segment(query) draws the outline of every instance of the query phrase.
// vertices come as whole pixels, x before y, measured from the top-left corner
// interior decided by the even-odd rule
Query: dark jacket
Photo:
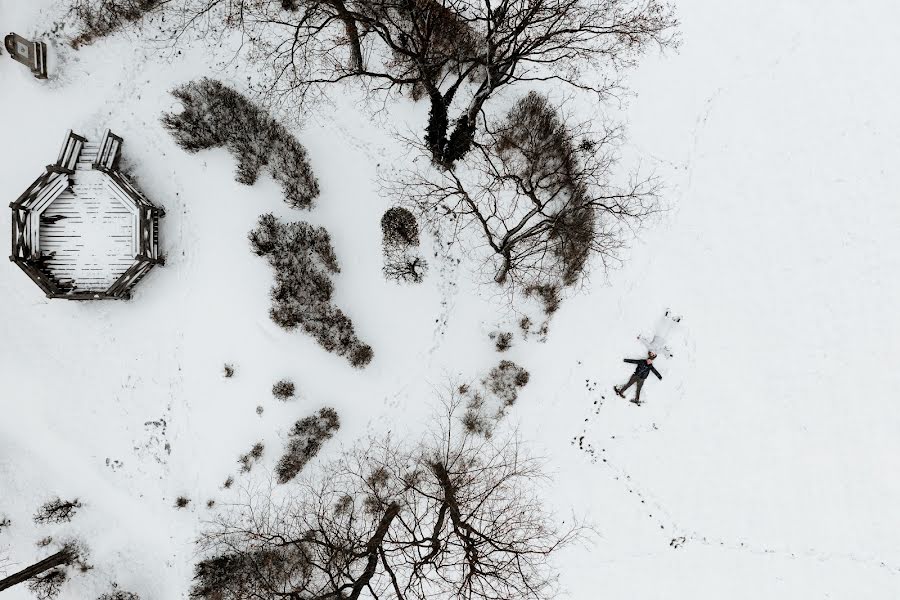
[[[646,359],[624,359],[624,362],[628,363],[637,364],[636,368],[634,372],[640,379],[645,380],[649,376],[650,372],[654,373],[661,381],[662,377],[652,364],[647,363]]]

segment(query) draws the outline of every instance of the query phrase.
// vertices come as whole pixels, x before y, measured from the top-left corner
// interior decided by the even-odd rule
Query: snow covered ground
[[[897,598],[900,594],[900,407],[895,400],[900,376],[894,363],[900,349],[900,214],[898,170],[900,42],[892,30],[900,11],[894,3],[724,2],[680,0],[683,46],[678,54],[649,58],[632,76],[627,159],[655,167],[667,182],[669,213],[640,234],[625,266],[568,299],[553,319],[547,343],[517,339],[507,355],[533,375],[510,416],[555,472],[555,501],[562,518],[572,511],[591,518],[602,534],[590,547],[570,548],[561,558],[561,583],[577,599]],[[66,587],[62,600],[93,598],[114,580],[148,600],[183,598],[190,581],[195,536],[212,513],[205,503],[234,498],[221,482],[238,472],[237,458],[259,440],[267,445],[262,466],[271,470],[291,423],[327,404],[339,410],[343,426],[324,453],[378,431],[417,432],[434,407],[434,392],[451,376],[475,380],[500,359],[487,334],[509,318],[491,289],[475,285],[465,262],[456,269],[433,258],[429,276],[420,287],[399,287],[382,279],[379,218],[390,203],[375,193],[377,169],[405,160],[386,120],[422,127],[425,106],[407,106],[375,119],[348,94],[310,116],[295,133],[308,150],[323,192],[312,211],[294,211],[282,202],[279,186],[267,176],[251,188],[234,183],[234,162],[224,149],[186,155],[159,126],[160,114],[177,107],[168,90],[211,71],[199,54],[162,58],[137,40],[119,36],[62,56],[57,78],[41,83],[6,56],[0,57],[0,193],[10,202],[51,162],[68,127],[95,136],[108,126],[125,139],[123,154],[140,187],[167,210],[160,237],[169,261],[139,284],[132,302],[77,303],[49,300],[12,263],[0,270],[0,512],[13,522],[0,533],[0,546],[20,568],[45,555],[34,543],[46,535],[78,534],[90,545],[95,570]],[[358,372],[302,334],[282,331],[267,316],[271,269],[250,251],[245,237],[262,212],[327,226],[341,264],[334,297],[376,352],[370,367]],[[659,362],[664,381],[648,380],[640,408],[610,393],[630,372],[620,360],[644,350],[637,340],[669,306],[685,316],[670,341],[675,357]],[[30,36],[54,16],[48,2],[0,1],[0,28]],[[72,523],[58,528],[31,524],[35,508],[54,495],[80,498],[85,506]],[[271,397],[271,384],[284,376],[297,382],[300,398],[283,404]],[[31,597],[21,587],[3,594],[11,600]],[[187,509],[173,507],[179,494],[192,499]],[[221,375],[226,361],[236,367],[233,379]],[[9,214],[0,212],[0,230],[9,229]]]

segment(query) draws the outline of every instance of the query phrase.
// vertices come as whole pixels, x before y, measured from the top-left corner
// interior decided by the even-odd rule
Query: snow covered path
[[[602,535],[589,549],[571,549],[561,560],[563,585],[575,599],[894,598],[900,593],[900,405],[895,401],[900,375],[893,363],[900,349],[900,216],[898,159],[900,43],[891,30],[900,8],[884,0],[848,9],[837,4],[760,2],[737,6],[703,0],[681,0],[684,45],[678,55],[651,59],[630,78],[637,93],[627,112],[631,142],[626,160],[652,163],[669,184],[671,211],[642,234],[625,266],[564,302],[545,344],[516,339],[508,355],[533,375],[510,416],[555,470],[559,515],[589,514]],[[207,500],[229,501],[222,483],[254,441],[266,442],[263,468],[271,468],[292,422],[327,404],[337,408],[343,424],[331,451],[373,430],[418,430],[447,374],[475,379],[500,358],[487,336],[501,318],[500,300],[471,284],[466,267],[433,268],[423,287],[402,289],[381,280],[378,219],[388,203],[374,192],[377,167],[403,156],[381,123],[344,97],[296,130],[323,188],[312,212],[289,210],[267,176],[251,188],[233,182],[233,161],[223,149],[187,156],[160,128],[159,115],[173,106],[170,88],[209,71],[196,56],[165,63],[123,37],[68,55],[63,78],[43,84],[5,56],[0,57],[0,88],[23,109],[0,112],[0,132],[17,143],[0,149],[0,190],[9,201],[23,191],[68,127],[93,135],[109,126],[125,138],[124,154],[142,188],[168,210],[161,237],[169,261],[146,278],[130,303],[81,304],[46,300],[14,265],[0,269],[0,509],[13,520],[0,542],[21,565],[42,555],[33,542],[49,533],[29,523],[36,506],[53,495],[80,496],[86,507],[66,531],[83,535],[93,548],[96,571],[64,592],[62,600],[91,599],[113,579],[149,600],[183,598]],[[334,296],[376,351],[372,366],[358,373],[299,333],[282,332],[267,317],[270,268],[249,252],[245,237],[261,212],[327,226],[342,267]],[[676,358],[658,363],[664,379],[646,383],[640,408],[610,393],[631,372],[621,360],[644,350],[636,338],[669,305],[685,316],[671,343]],[[0,23],[29,36],[43,19],[31,3],[0,2]],[[301,399],[285,404],[271,399],[271,385],[283,376],[296,380]],[[419,104],[390,115],[417,129],[426,109]],[[187,510],[172,507],[181,493],[193,500]],[[221,377],[224,362],[235,363],[235,378]],[[27,591],[17,588],[3,598],[25,600]],[[9,228],[9,214],[0,212],[0,229]]]

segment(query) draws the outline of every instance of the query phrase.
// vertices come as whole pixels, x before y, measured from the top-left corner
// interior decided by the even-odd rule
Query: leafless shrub
[[[303,222],[283,224],[270,213],[260,217],[258,226],[249,236],[253,250],[258,256],[265,256],[275,271],[276,284],[272,291],[273,305],[269,314],[275,322],[288,330],[300,326],[326,350],[346,357],[353,366],[360,368],[371,362],[372,349],[356,337],[351,320],[330,302],[333,288],[329,275],[340,271],[327,231],[322,227],[317,228]]]
[[[165,4],[166,0],[73,0],[71,10],[78,23],[79,34],[70,41],[71,46],[75,48],[90,44],[97,39],[107,36],[119,30],[129,23],[140,20],[145,14]]]
[[[339,416],[334,409],[326,407],[319,410],[318,414],[297,421],[289,432],[289,440],[286,452],[280,459],[276,467],[277,478],[279,483],[284,484],[294,478],[319,451],[324,443],[331,438],[340,426]]]
[[[465,411],[461,419],[467,432],[481,435],[487,438],[491,437],[497,424],[506,414],[509,408],[516,402],[520,389],[529,383],[530,375],[526,370],[512,361],[504,360],[489,371],[487,375],[481,379],[478,387],[466,385],[459,386],[454,392],[465,401]]]
[[[237,181],[246,185],[253,185],[263,167],[268,166],[274,179],[280,183],[285,194],[285,201],[295,208],[310,208],[313,199],[319,195],[318,183],[309,165],[305,149],[284,127],[242,95],[218,81],[205,78],[178,87],[172,92],[185,108],[181,114],[168,113],[163,116],[162,122],[183,149],[192,152],[222,146],[227,147],[238,162]]]
[[[418,254],[419,238],[419,228],[414,216],[409,210],[401,207],[395,207],[386,211],[381,219],[383,258],[383,273],[387,279],[401,283],[419,283],[423,280],[427,267],[427,262]]]
[[[295,393],[295,384],[291,381],[287,379],[283,379],[273,384],[272,393],[274,397],[280,400],[285,401],[293,397]]]
[[[34,522],[38,524],[61,523],[71,521],[78,509],[83,508],[78,498],[67,501],[63,501],[58,497],[43,504],[35,514],[33,518]]]
[[[498,352],[504,352],[512,346],[513,334],[512,332],[493,331],[489,334],[489,338],[495,342],[495,347]]]
[[[130,592],[118,589],[118,585],[114,583],[112,591],[103,594],[96,599],[99,600],[140,600],[140,598],[137,594]]]
[[[257,442],[248,452],[240,456],[238,463],[242,465],[240,470],[242,473],[246,473],[250,472],[255,463],[262,457],[264,450],[264,444],[261,442]]]
[[[64,568],[53,568],[45,572],[30,579],[27,584],[28,589],[33,593],[38,600],[52,600],[58,596],[63,586],[68,579],[68,574]]]

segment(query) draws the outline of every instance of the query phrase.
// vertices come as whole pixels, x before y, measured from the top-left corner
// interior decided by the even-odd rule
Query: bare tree
[[[376,90],[405,92],[415,99],[427,98],[431,107],[423,141],[435,163],[448,168],[471,150],[484,105],[501,89],[515,83],[542,81],[560,82],[605,98],[620,87],[619,74],[651,46],[662,48],[674,45],[676,21],[666,0],[168,0],[160,9],[174,14],[175,39],[198,27],[205,38],[217,41],[232,31],[239,33],[240,51],[262,73],[261,91],[273,98],[287,98],[293,103],[310,93],[349,78],[362,78]]]
[[[57,552],[11,575],[0,580],[0,591],[24,582],[29,582],[29,587],[40,599],[47,599],[55,597],[59,592],[62,585],[67,579],[67,573],[65,567],[75,564],[79,559],[81,552],[76,544],[66,544]],[[85,564],[81,563],[84,568],[89,568]]]
[[[465,432],[456,413],[463,399],[455,397],[427,440],[412,446],[399,446],[388,438],[356,447],[322,468],[316,475],[303,478],[284,501],[273,498],[272,491],[248,494],[247,500],[218,522],[201,539],[208,557],[197,566],[192,598],[225,600],[283,598],[310,600],[384,598],[400,600],[445,599],[554,598],[556,579],[547,559],[557,550],[583,533],[579,525],[557,526],[534,487],[545,478],[539,462],[527,455],[516,436],[485,438]]]
[[[618,261],[628,234],[659,209],[657,179],[635,175],[622,187],[611,182],[621,130],[614,127],[593,135],[584,124],[567,123],[545,97],[533,91],[516,103],[499,125],[482,134],[466,170],[412,170],[386,185],[388,193],[413,206],[436,227],[450,230],[450,236],[457,239],[464,230],[472,230],[477,245],[486,250],[494,281],[540,296],[549,314],[558,303],[558,289],[575,284],[585,275],[590,257],[598,256],[605,268]]]

